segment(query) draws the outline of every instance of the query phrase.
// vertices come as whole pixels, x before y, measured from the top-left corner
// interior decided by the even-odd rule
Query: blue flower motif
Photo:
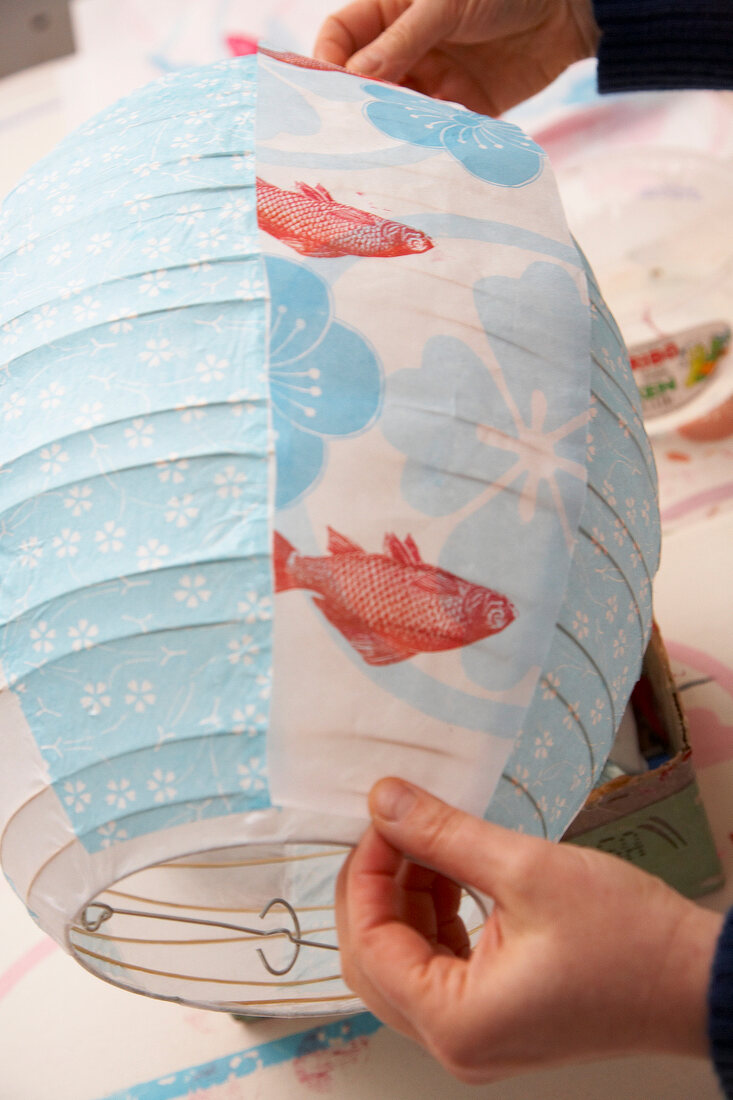
[[[462,340],[450,335],[434,336],[425,343],[421,365],[390,374],[380,426],[389,442],[406,456],[401,487],[409,506],[431,516],[456,516],[456,523],[442,548],[438,564],[462,576],[473,576],[482,569],[489,585],[512,599],[519,613],[511,628],[491,640],[492,661],[480,646],[466,648],[460,656],[468,676],[492,691],[508,684],[518,668],[542,667],[550,630],[554,625],[585,493],[588,392],[582,383],[589,361],[589,312],[571,275],[558,264],[532,262],[520,278],[489,276],[474,283],[474,304],[489,345],[482,356]]]
[[[584,479],[585,422],[583,401],[568,392],[573,376],[562,367],[580,361],[587,352],[587,308],[582,304],[572,278],[558,265],[536,262],[518,279],[495,275],[478,281],[473,289],[476,308],[501,373],[488,367],[463,341],[451,336],[434,337],[425,344],[422,368],[399,371],[392,377],[381,426],[389,441],[409,457],[403,477],[403,491],[410,504],[428,514],[447,514],[463,508],[470,502],[493,499],[497,493],[508,489],[524,524],[532,520],[536,509],[538,490],[545,480],[556,487],[553,497],[561,514],[564,480]]]
[[[473,175],[488,182],[506,187],[517,187],[525,185],[538,177],[543,167],[544,152],[513,123],[489,118],[456,105],[384,85],[368,84],[364,90],[375,98],[365,106],[366,116],[379,130],[393,138],[416,145],[433,148],[443,148],[463,164],[464,168]]]
[[[305,494],[319,478],[326,459],[326,439],[359,434],[373,422],[381,405],[383,389],[383,370],[371,347],[358,332],[334,320],[327,283],[306,266],[283,258],[265,257],[272,302],[269,338],[269,375],[276,448],[277,472],[276,507],[281,508],[291,505]]]

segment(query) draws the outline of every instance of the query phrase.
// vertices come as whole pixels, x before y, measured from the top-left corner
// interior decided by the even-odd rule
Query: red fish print
[[[337,257],[349,255],[369,257],[393,257],[424,252],[433,247],[433,241],[422,232],[402,223],[385,219],[371,213],[336,202],[322,185],[313,186],[297,181],[295,191],[283,189],[257,178],[257,207],[259,227],[306,257]]]
[[[517,617],[512,603],[501,594],[422,561],[417,546],[409,534],[403,541],[392,534],[386,534],[383,553],[370,553],[328,527],[328,554],[320,557],[303,557],[279,532],[274,532],[274,592],[305,588],[317,594],[312,602],[370,666],[398,663],[421,652],[441,651],[465,646],[504,630]]]

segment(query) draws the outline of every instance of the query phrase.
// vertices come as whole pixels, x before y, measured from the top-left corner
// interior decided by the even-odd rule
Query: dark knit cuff
[[[711,1056],[726,1096],[733,1099],[733,908],[727,914],[717,945],[714,958],[708,995],[708,1031],[711,1047]]]
[[[733,87],[733,2],[729,0],[617,0],[593,0],[594,13],[601,32],[598,54],[598,87],[601,92],[684,89],[729,89]]]

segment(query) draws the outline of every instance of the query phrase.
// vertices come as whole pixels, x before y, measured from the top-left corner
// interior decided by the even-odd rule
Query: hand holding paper
[[[459,5],[451,0],[356,0],[326,19],[313,48],[318,59],[344,66],[358,73],[402,83],[436,98],[460,102],[472,110],[495,116],[538,92],[573,62],[595,54],[599,34],[589,0],[513,0],[470,0]]]
[[[389,779],[374,786],[369,800],[374,822],[343,868],[338,885],[337,919],[345,980],[378,1016],[428,1049],[447,1069],[466,1082],[481,1083],[560,1061],[643,1051],[706,1055],[706,992],[721,916],[695,906],[659,881],[614,856],[519,835],[457,811],[415,787]],[[495,904],[476,949],[470,955],[466,931],[457,915],[459,891],[451,880],[458,879],[493,897]]]

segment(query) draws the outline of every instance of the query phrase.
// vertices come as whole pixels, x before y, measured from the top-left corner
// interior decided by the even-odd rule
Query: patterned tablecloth
[[[711,1070],[706,1064],[668,1058],[635,1058],[545,1072],[478,1089],[461,1086],[439,1070],[432,1059],[367,1015],[321,1022],[245,1021],[128,994],[89,975],[34,926],[4,880],[0,882],[0,1100],[217,1100],[348,1095],[352,1100],[420,1097],[573,1098],[639,1096],[669,1100],[719,1096]],[[664,537],[662,565],[655,587],[656,612],[688,714],[701,790],[728,878],[727,886],[703,903],[720,910],[733,903],[733,640],[728,576],[733,535],[733,422],[730,434],[700,441],[670,431],[653,439],[660,475]],[[321,18],[336,5],[328,0],[158,0],[77,0],[74,10],[78,49],[75,57],[8,78],[0,84],[0,127],[4,139],[0,178],[1,195],[71,127],[136,86],[172,69],[249,51],[260,36],[284,48],[308,52]],[[733,95],[701,93],[612,97],[601,102],[595,94],[593,65],[583,63],[514,115],[550,152],[562,189],[579,157],[674,148],[733,167]],[[721,364],[733,394],[733,361]]]

